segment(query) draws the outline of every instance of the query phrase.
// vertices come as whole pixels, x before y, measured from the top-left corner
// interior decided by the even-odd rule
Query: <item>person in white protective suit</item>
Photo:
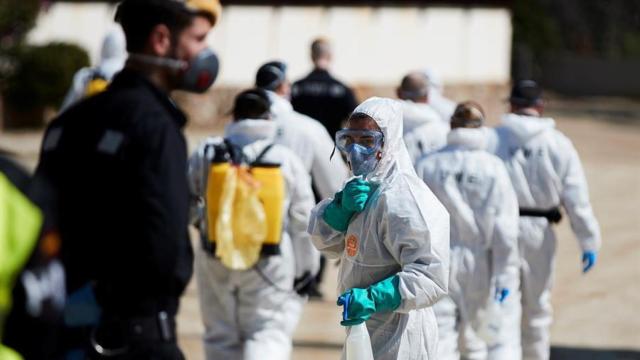
[[[544,109],[540,88],[534,81],[525,80],[515,83],[510,96],[511,112],[502,118],[502,123],[489,138],[488,149],[498,155],[505,163],[518,198],[520,210],[519,233],[519,248],[521,260],[522,324],[522,346],[524,359],[549,359],[550,353],[549,327],[552,321],[552,311],[550,299],[555,256],[556,240],[552,225],[561,219],[560,206],[565,209],[582,251],[583,272],[587,272],[594,266],[601,243],[600,229],[590,204],[586,179],[578,154],[570,140],[556,129],[554,119],[541,117]]]
[[[86,67],[79,70],[74,76],[71,87],[67,93],[60,109],[61,112],[82,99],[104,90],[106,86],[112,79],[124,66],[127,57],[126,42],[123,31],[120,26],[114,25],[112,29],[104,36],[99,61],[96,67]]]
[[[415,172],[402,138],[402,116],[401,105],[393,99],[370,98],[356,108],[347,123],[347,127],[336,134],[336,146],[346,154],[351,171],[355,178],[350,181],[332,198],[324,200],[313,209],[309,229],[314,245],[327,257],[340,259],[338,305],[344,306],[342,326],[350,326],[365,322],[371,338],[373,355],[376,360],[395,359],[435,359],[438,339],[436,321],[432,306],[447,293],[449,264],[449,217],[447,211]]]
[[[276,142],[289,148],[301,159],[306,169],[311,176],[315,198],[317,202],[332,195],[339,190],[348,175],[348,170],[341,157],[330,157],[335,146],[333,140],[324,126],[318,121],[294,110],[289,100],[291,87],[287,75],[287,66],[281,61],[272,61],[261,66],[256,75],[256,87],[263,89],[267,92],[272,103],[271,112],[274,120],[278,126]],[[323,298],[319,288],[322,281],[327,260],[322,256],[320,270],[315,280],[306,288],[311,298]]]
[[[414,72],[407,75],[402,79],[400,87],[397,90],[397,96],[402,99],[401,103],[403,108],[403,138],[408,150],[414,166],[420,158],[446,145],[446,138],[449,131],[449,125],[441,120],[440,115],[433,110],[429,104],[429,84],[427,79],[422,73]]]
[[[258,71],[256,78],[256,86],[267,91],[272,104],[271,109],[273,119],[278,126],[276,142],[289,148],[301,158],[305,167],[311,175],[315,193],[320,200],[329,197],[341,188],[342,182],[348,177],[348,170],[341,157],[330,158],[334,145],[333,139],[321,123],[312,118],[295,111],[289,101],[290,85],[286,75],[286,65],[278,60],[264,64]]]
[[[443,95],[443,84],[441,79],[435,71],[429,68],[424,70],[424,74],[427,78],[429,85],[429,104],[440,116],[443,122],[448,123],[456,107],[456,103]]]
[[[277,129],[276,123],[269,119],[270,102],[266,93],[258,89],[244,91],[236,99],[234,111],[234,122],[226,127],[224,138],[207,138],[196,150],[190,159],[189,181],[198,204],[206,204],[193,209],[200,232],[203,245],[196,255],[196,272],[200,303],[205,328],[204,346],[207,359],[289,359],[292,349],[292,334],[301,315],[304,299],[295,292],[315,275],[319,266],[319,257],[306,231],[310,212],[314,204],[310,180],[306,170],[297,156],[285,147],[274,143]],[[255,265],[247,270],[231,270],[223,264],[211,248],[207,235],[209,225],[205,214],[208,206],[216,206],[206,202],[209,166],[216,155],[215,145],[223,143],[224,139],[237,148],[241,148],[244,156],[253,161],[260,157],[262,162],[280,164],[285,187],[285,193],[282,211],[284,224],[278,251],[267,255],[263,254]]]
[[[421,159],[416,166],[416,171],[447,209],[451,220],[451,261],[449,285],[449,295],[434,306],[439,327],[440,341],[438,351],[438,359],[495,359],[515,360],[520,358],[519,335],[520,322],[501,323],[491,319],[483,319],[482,315],[487,313],[491,302],[503,304],[514,301],[510,293],[517,292],[519,285],[519,259],[517,246],[518,206],[517,199],[504,164],[499,158],[485,151],[486,145],[487,129],[482,127],[484,120],[484,113],[481,107],[473,102],[464,102],[458,105],[451,120],[452,129],[448,136],[448,146]],[[505,328],[495,330],[494,339],[482,339],[477,336],[486,320],[491,320]],[[517,297],[514,304],[520,306]],[[498,313],[490,316],[502,316]]]

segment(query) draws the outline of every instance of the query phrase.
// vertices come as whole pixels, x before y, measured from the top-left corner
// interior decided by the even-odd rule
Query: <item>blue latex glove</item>
[[[340,306],[344,306],[343,313],[343,320],[340,325],[347,326],[351,326],[359,324],[369,319],[371,315],[377,312],[382,312],[393,311],[399,307],[401,303],[401,296],[398,289],[399,283],[399,279],[396,274],[384,280],[372,285],[365,289],[357,288],[351,289],[339,296],[337,303]]]
[[[355,212],[359,212],[363,211],[366,205],[371,189],[371,185],[366,181],[360,178],[357,178],[352,180],[346,184],[343,190],[342,199],[342,207],[347,210]]]
[[[499,303],[503,303],[509,295],[510,294],[510,290],[506,288],[497,288],[496,290],[496,294],[495,298]]]
[[[597,253],[594,251],[585,251],[582,256],[583,272],[584,273],[588,272],[595,264],[597,259]]]
[[[341,191],[336,193],[332,202],[326,207],[322,216],[324,221],[330,226],[334,229],[341,232],[345,232],[347,229],[350,221],[352,217],[355,213],[354,211],[347,210],[342,206],[342,202],[343,192]]]

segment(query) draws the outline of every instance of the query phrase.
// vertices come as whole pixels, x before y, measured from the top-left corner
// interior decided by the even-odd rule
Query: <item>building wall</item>
[[[509,81],[511,45],[511,20],[509,10],[498,8],[409,7],[385,8],[361,7],[296,7],[226,6],[220,23],[208,40],[220,55],[222,65],[219,86],[247,86],[253,83],[254,73],[261,63],[274,59],[282,59],[289,63],[292,79],[303,76],[311,67],[309,60],[309,44],[316,36],[325,36],[333,42],[335,51],[334,72],[342,79],[352,84],[368,86],[391,86],[396,84],[407,71],[429,67],[435,70],[448,84],[483,83],[503,84]],[[113,25],[114,5],[90,3],[86,4],[54,3],[40,17],[37,25],[28,38],[31,43],[42,43],[54,40],[62,40],[76,43],[86,48],[95,62],[99,55],[101,37]]]
[[[27,35],[27,42],[34,44],[41,44],[53,41],[62,41],[74,43],[83,47],[89,52],[92,62],[95,63],[99,59],[102,38],[112,26],[116,26],[113,20],[115,12],[115,5],[99,3],[52,3],[39,15],[35,28]]]

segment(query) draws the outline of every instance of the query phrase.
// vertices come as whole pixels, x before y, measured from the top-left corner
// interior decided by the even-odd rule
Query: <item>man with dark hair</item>
[[[170,91],[177,89],[199,92],[206,91],[217,76],[217,56],[206,47],[205,38],[220,15],[218,0],[125,0],[120,4],[116,16],[124,30],[130,55],[124,70],[116,76],[107,90],[72,107],[51,123],[44,137],[38,173],[50,181],[59,195],[60,232],[63,240],[62,259],[68,272],[67,285],[70,292],[89,287],[93,290],[102,313],[98,324],[86,334],[75,334],[67,327],[64,335],[70,343],[62,344],[63,352],[80,346],[88,349],[90,358],[117,357],[121,359],[182,359],[183,355],[177,345],[175,320],[180,298],[192,274],[192,251],[188,237],[189,188],[187,182],[187,147],[181,130],[187,119],[170,97]]]
[[[590,204],[586,179],[577,151],[569,139],[555,128],[554,119],[542,117],[544,106],[541,88],[532,80],[523,80],[514,83],[509,101],[511,108],[510,113],[503,117],[502,122],[490,138],[489,149],[494,152],[505,162],[518,198],[520,219],[518,243],[521,261],[522,329],[522,350],[524,359],[546,360],[550,355],[550,340],[549,327],[552,321],[551,292],[556,242],[553,226],[561,220],[560,206],[564,208],[569,218],[571,226],[578,239],[582,254],[582,269],[585,274],[595,265],[601,242],[600,228]]]
[[[451,220],[449,294],[434,306],[439,330],[438,359],[520,359],[519,335],[519,322],[503,323],[503,313],[490,313],[493,318],[487,319],[488,309],[519,306],[519,299],[508,295],[517,291],[519,282],[517,240],[518,203],[506,168],[499,158],[485,151],[487,128],[483,127],[485,115],[479,104],[468,101],[459,104],[451,118],[451,131],[447,137],[447,146],[421,159],[416,166],[416,171],[447,209]],[[489,328],[486,320],[490,320],[492,333],[486,336],[484,329]]]
[[[272,61],[261,66],[256,75],[256,87],[266,90],[272,103],[271,109],[274,119],[278,126],[277,142],[291,149],[302,161],[312,178],[313,189],[317,201],[330,196],[339,189],[348,175],[346,166],[340,156],[330,158],[334,145],[333,140],[321,123],[294,110],[288,99],[290,90],[286,64],[279,61]],[[319,289],[319,284],[321,283],[326,260],[322,257],[321,269],[315,282],[308,287],[310,297],[321,299],[322,295]]]
[[[449,130],[449,126],[441,120],[439,116],[429,105],[429,82],[425,75],[419,72],[412,72],[403,77],[400,85],[397,90],[397,95],[401,100],[403,111],[403,138],[410,156],[415,165],[420,158],[446,145],[446,137]]]
[[[271,104],[267,92],[261,89],[251,89],[243,92],[236,97],[233,112],[233,120],[236,121],[243,119],[255,119],[270,120],[270,108]]]
[[[329,72],[333,55],[330,43],[326,39],[320,38],[313,41],[311,48],[311,59],[314,65],[314,70],[306,77],[294,83],[292,87],[291,102],[295,110],[316,119],[325,126],[332,138],[334,137],[336,132],[341,129],[343,124],[357,105],[357,101],[351,89],[333,77]]]
[[[300,158],[312,177],[313,185],[317,200],[331,195],[342,185],[342,181],[347,177],[347,168],[340,157],[329,159],[334,146],[333,140],[327,132],[317,120],[295,111],[288,100],[290,85],[287,75],[287,67],[285,63],[278,61],[272,61],[261,66],[256,74],[256,87],[265,91],[271,102],[271,112],[278,127],[277,142],[293,150]]]
[[[230,359],[289,359],[292,351],[292,335],[300,318],[304,302],[303,289],[319,268],[319,257],[305,230],[314,201],[309,175],[298,157],[292,150],[276,143],[277,124],[270,118],[270,102],[267,93],[259,88],[241,92],[235,99],[233,122],[226,127],[224,137],[208,137],[196,150],[189,160],[189,179],[193,194],[199,199],[195,219],[200,231],[201,247],[196,252],[196,271],[202,315],[205,327],[204,344],[207,360]],[[263,208],[266,220],[251,219],[251,211],[232,212],[231,221],[233,230],[225,229],[223,222],[223,194],[232,191],[240,192],[240,184],[248,178],[247,183],[258,180],[259,208]],[[268,233],[277,228],[271,241],[247,241],[239,229],[248,222],[252,224],[250,235],[256,237],[264,223]],[[249,198],[236,195],[233,208],[248,208]],[[238,178],[234,186],[225,180],[237,174]],[[264,177],[260,179],[256,178],[261,173]]]

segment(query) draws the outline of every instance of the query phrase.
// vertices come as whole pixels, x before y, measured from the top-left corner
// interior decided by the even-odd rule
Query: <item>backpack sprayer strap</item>
[[[251,166],[255,166],[263,164],[262,160],[263,160],[266,155],[271,149],[274,145],[273,143],[269,144],[260,152],[260,153],[252,163],[251,161]]]
[[[231,162],[234,164],[240,164],[244,163],[253,166],[263,165],[263,159],[275,144],[273,143],[267,145],[252,162],[251,162],[241,148],[233,144],[227,139],[223,139],[223,142],[218,144],[207,144],[205,150],[205,154],[207,154],[210,147],[214,148],[215,153],[213,158],[208,160],[211,162],[221,161],[223,159]],[[218,153],[222,151],[222,154]],[[272,163],[267,165],[273,165]]]

